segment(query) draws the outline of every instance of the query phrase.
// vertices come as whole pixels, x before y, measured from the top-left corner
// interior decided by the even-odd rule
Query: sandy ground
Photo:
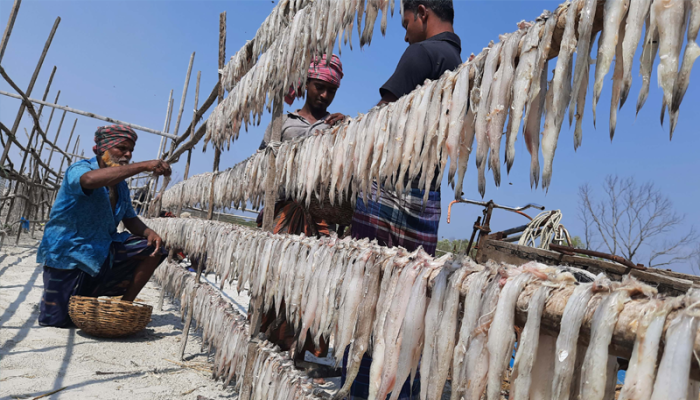
[[[64,389],[43,399],[196,399],[201,396],[207,399],[224,399],[237,398],[232,389],[223,389],[221,384],[210,379],[206,354],[200,351],[201,342],[198,335],[189,335],[184,363],[177,362],[183,324],[180,319],[178,306],[166,298],[162,311],[154,310],[151,322],[145,330],[133,336],[121,339],[98,339],[87,335],[77,329],[61,329],[38,326],[39,303],[43,287],[42,270],[35,261],[35,254],[38,244],[37,240],[26,240],[16,247],[5,245],[0,252],[0,399],[34,398],[59,389]],[[150,282],[138,296],[142,301],[155,307],[160,291]],[[230,298],[242,313],[247,309],[247,299]]]

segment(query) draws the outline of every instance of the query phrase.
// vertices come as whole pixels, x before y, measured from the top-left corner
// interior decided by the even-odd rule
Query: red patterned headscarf
[[[329,63],[327,63],[326,55],[323,55],[320,59],[316,56],[309,66],[307,78],[310,79],[318,79],[332,84],[337,87],[339,87],[343,76],[342,63],[337,55],[333,54]],[[296,89],[292,86],[284,99],[287,104],[291,105],[296,98],[301,96],[299,88]]]
[[[138,137],[132,128],[124,125],[113,125],[100,127],[95,131],[94,140],[96,144],[93,148],[93,151],[98,155],[103,153],[109,149],[116,146],[126,140],[130,140],[135,143]]]

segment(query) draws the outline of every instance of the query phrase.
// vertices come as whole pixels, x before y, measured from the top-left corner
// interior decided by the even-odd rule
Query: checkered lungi
[[[71,322],[68,312],[68,304],[71,296],[76,295],[92,297],[107,296],[119,296],[124,294],[129,285],[133,281],[135,271],[141,261],[151,255],[155,249],[153,246],[148,246],[147,239],[132,235],[123,243],[113,242],[110,249],[110,255],[102,266],[97,276],[93,277],[79,269],[65,270],[43,266],[44,290],[40,305],[39,325],[60,327],[71,326]],[[167,255],[167,250],[161,248],[161,262]]]
[[[394,191],[381,188],[379,198],[375,200],[377,189],[377,184],[373,183],[367,205],[359,195],[352,221],[352,238],[357,239],[367,238],[377,240],[380,245],[384,245],[389,247],[400,246],[412,251],[421,246],[429,254],[434,257],[438,239],[438,228],[441,214],[440,191],[431,191],[423,211],[423,197],[424,191],[419,189],[411,189],[409,193],[404,196],[400,196]]]

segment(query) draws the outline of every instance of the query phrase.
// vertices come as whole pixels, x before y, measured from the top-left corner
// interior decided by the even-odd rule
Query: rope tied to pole
[[[560,210],[544,211],[537,215],[528,225],[524,231],[518,243],[520,245],[548,250],[552,237],[556,240],[563,239],[562,234],[563,225],[560,223],[563,216]],[[539,238],[539,244],[536,243]],[[565,235],[568,239],[568,234]]]

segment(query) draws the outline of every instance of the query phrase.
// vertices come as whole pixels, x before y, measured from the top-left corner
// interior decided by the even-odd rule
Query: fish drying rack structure
[[[469,259],[457,259],[450,254],[434,259],[421,250],[411,253],[399,248],[387,248],[362,240],[279,235],[235,225],[195,219],[163,218],[146,220],[171,247],[184,250],[192,259],[206,262],[208,272],[216,275],[222,288],[226,282],[250,293],[254,307],[250,325],[229,306],[215,289],[173,263],[158,269],[156,278],[167,292],[180,299],[182,313],[187,313],[188,328],[193,318],[203,330],[203,343],[214,349],[214,376],[229,382],[233,379],[243,398],[279,398],[279,390],[291,390],[308,395],[324,393],[301,374],[289,372],[283,383],[270,377],[268,368],[278,372],[294,365],[254,331],[256,316],[273,308],[294,326],[301,344],[307,335],[316,339],[333,337],[335,356],[339,361],[348,345],[348,382],[336,397],[342,398],[354,378],[365,350],[372,355],[377,368],[370,373],[370,386],[384,396],[419,367],[425,398],[438,399],[450,372],[453,396],[478,399],[485,389],[489,398],[500,398],[502,378],[508,373],[512,398],[569,398],[569,393],[581,393],[584,399],[609,399],[615,388],[619,356],[629,361],[623,394],[655,393],[655,398],[684,398],[687,389],[697,392],[700,375],[692,353],[700,351],[700,338],[697,334],[699,290],[676,296],[662,293],[640,280],[650,276],[634,270],[618,282],[576,267],[553,267],[533,262],[517,266],[489,261],[480,265]],[[516,341],[515,328],[519,333],[515,362],[510,373],[506,371]],[[671,396],[682,385],[684,397]]]
[[[272,374],[261,371],[259,330],[262,313],[287,294],[274,281],[307,278],[293,307],[284,311],[302,335],[333,335],[340,352],[350,343],[351,365],[368,349],[382,371],[373,370],[370,387],[383,395],[413,372],[421,355],[422,398],[438,398],[448,373],[453,379],[453,396],[478,399],[485,389],[488,399],[496,398],[513,347],[512,326],[522,327],[511,384],[517,398],[569,398],[570,391],[589,399],[606,398],[614,384],[615,355],[630,360],[625,399],[646,391],[655,398],[685,398],[687,389],[697,394],[698,365],[692,354],[700,348],[696,336],[696,278],[653,270],[639,271],[615,264],[529,249],[493,240],[482,241],[479,256],[482,264],[451,260],[450,255],[434,260],[421,252],[409,254],[361,242],[283,236],[211,222],[169,219],[148,221],[172,248],[181,248],[225,281],[235,279],[252,293],[250,324],[242,343],[216,345],[219,375],[235,376],[243,398],[276,396],[252,378]],[[521,128],[531,157],[531,185],[540,184],[539,151],[543,157],[542,187],[551,185],[552,163],[567,107],[571,124],[576,119],[574,145],[580,146],[591,61],[591,45],[600,32],[593,98],[594,117],[604,80],[614,62],[609,134],[614,135],[618,109],[629,97],[632,59],[641,39],[643,47],[641,65],[643,83],[636,110],[645,105],[656,54],[661,55],[659,81],[664,93],[663,115],[668,107],[672,135],[693,62],[700,51],[695,41],[700,23],[699,0],[573,0],[524,24],[436,81],[429,81],[394,103],[373,108],[369,112],[313,135],[281,143],[282,98],[290,84],[304,83],[311,55],[331,54],[337,40],[351,43],[355,19],[362,46],[371,41],[375,19],[382,14],[382,33],[393,1],[289,0],[278,3],[256,34],[225,66],[220,62],[219,103],[207,120],[178,149],[176,143],[164,160],[174,162],[203,138],[215,146],[214,171],[186,179],[163,193],[156,206],[180,212],[183,207],[208,207],[210,220],[214,209],[272,206],[280,195],[308,204],[314,196],[334,204],[366,192],[374,181],[402,191],[404,178],[412,179],[422,171],[446,172],[458,199],[474,140],[480,192],[484,194],[486,165],[493,171],[495,184],[500,184],[501,132],[506,131],[505,162],[512,166],[515,139]],[[272,114],[270,145],[232,168],[218,172],[218,161],[223,148],[237,138],[241,128],[258,123],[266,107]],[[182,306],[196,311],[210,344],[229,334],[219,321],[195,307],[198,297],[167,277],[161,278],[167,290],[182,295]],[[495,261],[522,264],[528,259],[581,266],[623,280],[617,284],[570,267],[548,269],[538,263],[520,267],[490,265]],[[341,251],[346,272],[328,275],[333,262],[314,260],[320,253],[337,262]],[[313,296],[330,296],[336,306],[311,304]],[[263,231],[271,232],[273,212],[264,214]],[[377,283],[384,298],[368,297]],[[557,62],[550,82],[546,73],[553,58]],[[693,370],[689,385],[670,384],[684,378]],[[407,286],[396,292],[383,290],[399,282]],[[352,302],[347,287],[362,289]],[[687,30],[688,44],[681,58],[681,46]],[[292,366],[276,358],[275,369]],[[633,277],[658,286],[658,291],[636,281]],[[400,316],[398,322],[381,318],[387,314]],[[566,269],[582,281],[574,285]],[[403,260],[387,262],[388,253]],[[489,358],[489,354],[503,356],[503,361]],[[296,253],[275,251],[292,247]]]

